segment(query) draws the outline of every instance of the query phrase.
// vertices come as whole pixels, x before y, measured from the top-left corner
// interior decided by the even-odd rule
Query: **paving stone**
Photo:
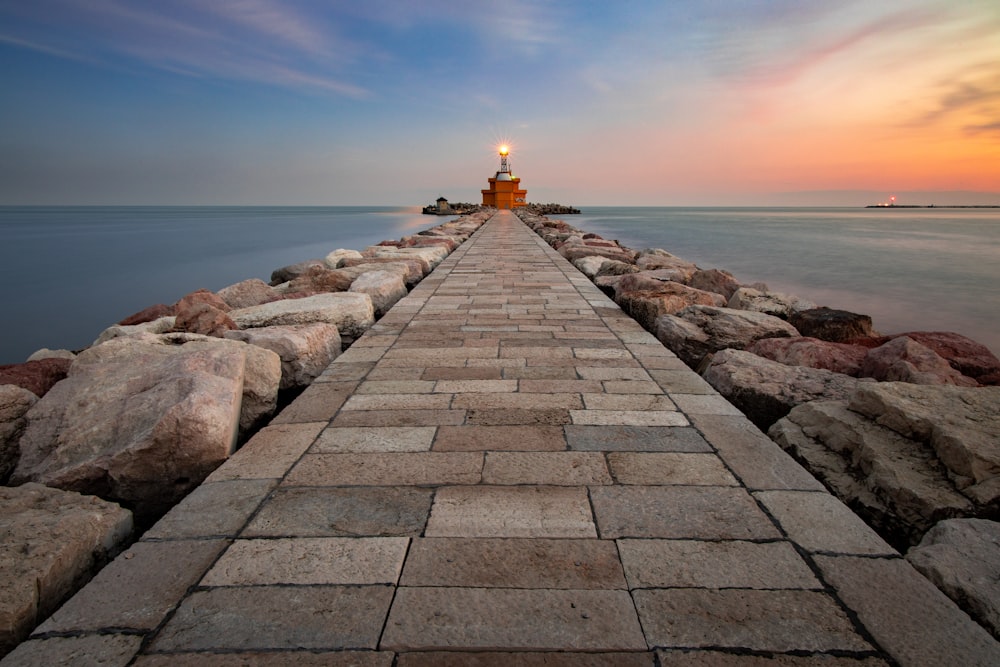
[[[689,422],[682,413],[670,411],[656,411],[652,412],[640,410],[570,410],[570,414],[573,424],[580,425],[623,425],[646,426],[688,426]]]
[[[36,629],[36,633],[94,631],[108,628],[138,630],[151,630],[157,627],[176,606],[189,588],[197,582],[229,542],[218,540],[183,540],[163,542],[140,542],[133,545],[97,574],[93,580]]]
[[[586,409],[591,410],[640,410],[645,411],[658,410],[677,411],[677,407],[666,395],[658,394],[620,394],[584,393],[583,398]]]
[[[534,394],[506,393],[472,393],[472,394],[456,394],[452,403],[452,407],[458,409],[474,409],[479,410],[502,409],[533,409],[541,406],[547,409],[579,409],[583,407],[582,401],[579,394],[571,393],[546,394],[542,396]]]
[[[815,560],[827,582],[834,588],[838,595],[857,615],[860,621],[877,642],[901,665],[933,665],[994,666],[1000,664],[1000,643],[974,622],[949,599],[904,560],[842,556],[814,556]]]
[[[382,452],[417,452],[430,450],[436,431],[435,427],[343,427],[339,428],[328,428],[321,433],[312,449],[312,453],[359,452],[375,453]]]
[[[577,372],[582,379],[605,381],[627,380],[638,381],[646,381],[650,380],[650,376],[645,369],[638,366],[610,366],[606,367],[585,365],[581,365],[577,367]]]
[[[832,599],[822,592],[789,590],[753,590],[662,589],[634,591],[633,596],[650,645],[658,647],[727,647],[766,651],[866,651],[872,648],[855,631],[847,616]]]
[[[400,368],[380,368],[374,369],[368,374],[367,379],[372,380],[421,380],[434,379],[423,377],[427,369],[422,367]]]
[[[518,390],[518,385],[517,381],[511,380],[440,380],[435,383],[435,392],[440,393],[499,393],[514,392]]]
[[[647,650],[631,598],[626,591],[485,589],[481,588],[421,588],[399,587],[388,619],[381,648],[393,650],[463,648],[470,649],[483,648],[573,650]]]
[[[400,583],[404,586],[438,586],[567,589],[622,589],[626,587],[618,552],[611,540],[489,538],[466,539],[460,538],[421,538],[413,540]]]
[[[495,380],[502,379],[502,369],[485,367],[475,368],[441,368],[433,367],[423,370],[420,379],[427,380]]]
[[[285,424],[295,424],[307,422],[328,421],[332,416],[344,403],[357,385],[355,381],[327,381],[325,382],[314,382],[308,387],[290,404],[271,420],[270,425]]]
[[[344,411],[353,411],[420,410],[447,410],[450,406],[452,398],[450,394],[428,394],[383,394],[353,395],[347,400],[342,409]]]
[[[767,491],[754,494],[777,520],[790,539],[808,551],[844,554],[871,555],[898,555],[896,551],[891,547],[854,513],[838,499],[826,492]]]
[[[36,667],[62,665],[92,665],[104,667],[126,667],[141,648],[142,637],[138,635],[114,634],[102,634],[73,637],[54,637],[23,642],[3,658],[2,664],[6,667]]]
[[[566,409],[550,408],[540,408],[536,409],[475,409],[466,411],[466,422],[470,425],[496,426],[503,425],[561,425],[570,423],[570,411]]]
[[[279,488],[253,519],[243,533],[242,537],[321,536],[415,536],[422,533],[429,514],[433,490],[413,487],[376,487],[332,488]]]
[[[745,490],[733,487],[635,486],[604,486],[591,488],[591,497],[601,538],[640,537],[717,539],[769,539],[781,536]]]
[[[617,483],[629,485],[669,485],[673,484],[723,486],[737,486],[736,481],[716,455],[705,453],[690,453],[658,452],[648,453],[614,452],[609,454],[607,460],[613,477]]]
[[[445,652],[423,651],[419,652],[400,653],[397,662],[398,667],[507,667],[511,665],[522,667],[655,667],[655,658],[652,653],[642,652],[616,653],[518,652],[514,653],[449,651]]]
[[[329,382],[359,380],[363,379],[367,374],[375,365],[374,361],[346,363],[342,355],[336,359],[319,377],[314,380],[314,384],[318,382],[322,383]]]
[[[444,410],[400,409],[398,410],[362,410],[339,412],[329,425],[337,427],[361,427],[459,425],[464,423],[466,418],[466,410]]]
[[[689,540],[648,540],[624,539],[617,542],[630,588],[696,588],[821,589],[821,585],[808,566],[788,542],[711,541]]]
[[[298,585],[321,584],[396,584],[410,539],[402,537],[349,538],[325,537],[319,538],[246,539],[235,541],[200,582],[204,586],[228,586],[290,584]]]
[[[656,381],[665,392],[682,394],[700,394],[711,395],[719,393],[712,386],[699,375],[686,368],[682,370],[665,370],[657,369],[649,371],[650,376]]]
[[[708,442],[715,447],[721,457],[747,488],[755,490],[769,489],[826,490],[817,480],[745,417],[709,415],[692,415],[692,421]]]
[[[471,425],[467,426],[439,426],[433,447],[435,451],[560,451],[567,449],[562,426],[527,426],[519,425],[497,426],[484,426]]]
[[[350,453],[306,454],[286,478],[286,484],[293,486],[387,486],[459,484],[478,484],[482,479],[483,454],[472,452],[409,452],[405,453]]]
[[[392,598],[393,588],[389,586],[298,586],[292,587],[256,586],[215,588],[192,593],[151,644],[152,651],[215,649],[220,650],[274,649],[302,648],[307,649],[374,649]]]
[[[140,656],[135,663],[135,667],[284,667],[289,664],[299,667],[392,667],[395,654],[391,652],[353,651],[319,652],[293,651],[278,652],[200,653],[175,653]]]
[[[491,452],[487,454],[482,477],[483,483],[500,485],[509,484],[563,485],[571,485],[611,484],[612,480],[603,455],[596,452],[566,452]]]
[[[616,349],[599,349],[580,347],[573,348],[574,356],[579,359],[624,359],[631,358],[632,355],[626,350],[616,345]]]
[[[525,393],[581,393],[602,392],[602,387],[600,381],[590,380],[564,379],[523,379],[518,382],[518,391]],[[535,400],[545,400],[543,396]]]
[[[434,389],[435,383],[430,381],[418,380],[404,380],[400,379],[386,380],[378,380],[368,379],[357,387],[356,394],[412,394],[431,393]]]
[[[578,425],[568,425],[564,427],[568,446],[571,450],[590,451],[665,451],[688,452],[712,452],[711,448],[698,432],[692,428],[635,426],[623,425],[600,426]]]
[[[167,513],[144,535],[144,539],[174,539],[223,536],[235,537],[244,526],[251,515],[277,484],[276,479],[245,479],[206,483],[198,487]]]
[[[605,392],[609,394],[662,394],[663,392],[659,385],[652,381],[630,380],[607,380],[602,382]]]
[[[259,431],[244,445],[206,479],[207,483],[238,479],[282,478],[314,441],[327,422],[325,421],[294,424],[270,425]]]
[[[477,486],[473,487],[446,487],[438,490],[425,535],[431,537],[597,537],[586,489],[577,487],[513,487]]]
[[[877,657],[866,657],[854,655],[847,657],[840,657],[828,654],[801,655],[775,654],[759,655],[743,653],[727,653],[719,651],[677,649],[679,650],[663,650],[656,652],[661,665],[673,667],[888,667],[889,663]]]
[[[685,394],[673,393],[671,398],[683,412],[690,415],[699,414],[743,416],[742,412],[720,395],[692,394]]]

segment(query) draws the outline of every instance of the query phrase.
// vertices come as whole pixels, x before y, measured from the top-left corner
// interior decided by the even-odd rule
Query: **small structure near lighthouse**
[[[510,209],[526,206],[526,190],[520,189],[520,179],[513,176],[509,166],[509,149],[507,145],[499,146],[498,152],[501,159],[500,170],[496,172],[495,177],[489,178],[489,189],[482,190],[483,206],[490,206],[499,209]]]

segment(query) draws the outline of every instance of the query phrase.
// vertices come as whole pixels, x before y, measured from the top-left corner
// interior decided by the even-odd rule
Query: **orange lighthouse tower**
[[[510,209],[525,206],[527,191],[519,188],[520,180],[511,173],[508,160],[509,150],[508,146],[504,145],[499,147],[498,152],[501,159],[500,170],[496,172],[495,177],[489,178],[489,189],[482,190],[483,206],[490,206],[500,209]]]

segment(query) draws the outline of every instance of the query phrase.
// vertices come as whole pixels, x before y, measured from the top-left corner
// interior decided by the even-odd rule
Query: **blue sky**
[[[221,0],[0,0],[0,204],[424,204],[443,194],[452,200],[475,201],[497,165],[495,145],[510,141],[513,167],[533,201],[596,204],[686,205],[784,203],[782,193],[834,191],[1000,191],[1000,3],[990,0],[847,1],[734,0],[593,2],[398,0],[333,1]],[[831,203],[829,194],[801,195],[806,203]]]

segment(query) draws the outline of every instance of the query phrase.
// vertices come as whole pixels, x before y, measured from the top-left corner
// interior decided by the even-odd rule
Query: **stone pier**
[[[411,667],[436,665],[839,665],[1000,665],[999,645],[718,394],[515,217],[499,212],[327,369],[309,389],[187,498],[35,631],[2,665],[350,665]]]

